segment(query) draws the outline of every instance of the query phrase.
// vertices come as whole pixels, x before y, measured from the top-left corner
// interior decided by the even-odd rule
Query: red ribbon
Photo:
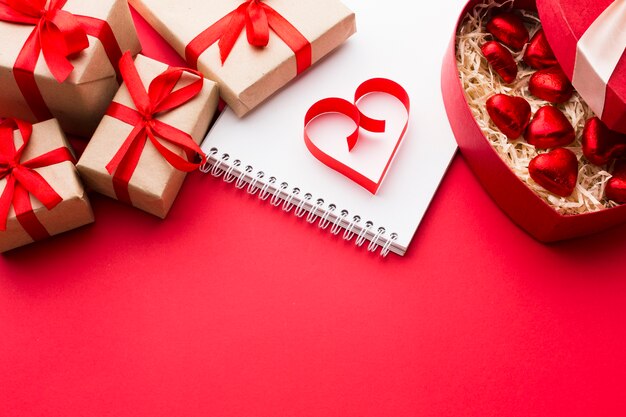
[[[344,175],[375,195],[387,172],[403,138],[408,128],[410,108],[410,97],[404,88],[396,82],[382,78],[374,78],[364,82],[357,88],[353,102],[340,98],[329,98],[321,100],[311,106],[304,118],[304,141],[309,151],[321,162]],[[380,177],[376,182],[350,167],[332,157],[318,148],[309,136],[306,128],[311,121],[322,114],[331,113],[341,113],[355,122],[355,129],[347,138],[348,150],[352,151],[358,141],[361,128],[371,132],[380,133],[385,132],[386,124],[384,120],[373,119],[363,114],[357,106],[358,101],[364,96],[375,92],[380,92],[392,95],[403,104],[407,112],[407,120],[390,157]]]
[[[134,103],[136,110],[113,101],[106,114],[135,127],[105,169],[113,176],[114,189],[118,199],[131,204],[128,188],[130,180],[137,166],[148,138],[158,151],[174,168],[186,172],[193,171],[206,161],[206,157],[200,148],[189,134],[156,119],[158,115],[167,112],[188,102],[199,94],[203,86],[203,77],[199,72],[184,68],[169,68],[152,81],[147,92],[140,78],[130,53],[126,52],[119,63],[122,77]],[[198,78],[190,84],[174,90],[184,73],[194,74]],[[187,155],[186,159],[164,146],[158,139],[171,143],[183,149]],[[189,162],[196,153],[203,157],[200,163]]]
[[[75,159],[66,147],[62,147],[27,161],[21,161],[23,153],[28,146],[32,133],[32,125],[16,119],[6,119],[0,123],[0,179],[6,179],[6,185],[0,197],[0,231],[5,231],[11,205],[13,205],[18,221],[33,240],[37,241],[51,236],[35,215],[31,202],[30,194],[37,198],[49,211],[62,201],[61,197],[35,169],[68,161],[75,163]],[[16,149],[14,139],[14,132],[17,128],[20,132],[24,143]]]
[[[264,47],[268,46],[270,29],[279,36],[295,54],[297,66],[297,75],[311,66],[312,55],[310,42],[285,18],[270,6],[260,0],[246,0],[241,5],[194,38],[186,47],[186,60],[193,68],[197,68],[198,59],[209,47],[218,42],[222,64],[226,61],[236,42],[245,26],[249,44],[256,47]]]
[[[86,16],[74,15],[62,9],[67,0],[50,0],[48,5],[46,0],[0,0],[0,21],[35,26],[18,55],[14,68],[14,76],[19,88],[37,120],[46,120],[53,117],[50,110],[46,104],[35,80],[34,72],[41,53],[50,71],[58,82],[64,82],[74,69],[69,59],[89,46],[88,34],[100,40],[117,73],[116,65],[122,54],[120,48],[109,24],[105,21]]]

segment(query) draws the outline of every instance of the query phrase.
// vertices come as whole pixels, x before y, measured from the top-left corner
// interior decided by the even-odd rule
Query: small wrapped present
[[[78,163],[78,168],[87,184],[98,192],[127,203],[162,218],[166,217],[188,172],[196,169],[200,164],[193,161],[197,154],[203,155],[198,145],[204,137],[217,108],[219,98],[218,85],[205,79],[196,71],[184,68],[170,68],[166,65],[140,55],[133,64],[132,56],[127,52],[119,63],[124,82]]]
[[[103,0],[93,1],[71,0],[6,0],[0,2],[0,82],[0,114],[35,122],[56,117],[66,132],[87,137],[91,136],[119,86],[117,66],[123,51],[130,50],[134,55],[140,51],[140,46],[126,0]]]
[[[74,158],[68,146],[64,135],[57,121],[51,120],[33,125],[17,119],[4,119],[0,124],[0,253],[94,222],[92,210],[74,164]]]
[[[222,97],[238,116],[242,116],[257,106],[303,71],[339,46],[356,31],[355,15],[338,0],[215,0],[200,2],[192,0],[180,0],[174,3],[164,0],[130,0],[130,4],[185,58],[192,67],[197,68],[208,78],[219,83]]]

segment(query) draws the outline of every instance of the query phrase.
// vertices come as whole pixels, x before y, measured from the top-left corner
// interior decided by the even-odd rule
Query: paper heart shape
[[[531,108],[529,104],[524,98],[520,97],[509,96],[504,94],[496,94],[488,99],[486,105],[487,111],[495,125],[506,135],[509,140],[515,140],[521,136],[530,121],[531,115]]]
[[[610,130],[597,116],[587,121],[582,136],[582,141],[583,153],[590,162],[597,165],[604,165],[616,158],[621,157],[626,155],[626,134],[622,134]]]
[[[620,204],[626,204],[626,161],[619,161],[616,165],[613,171],[612,177],[607,184],[605,192],[607,198],[616,202]]]
[[[575,131],[572,125],[565,115],[560,110],[555,107],[549,106],[544,106],[537,111],[533,119],[529,125],[524,135],[527,142],[537,148],[542,149],[554,148],[567,145],[571,143],[575,140]]]
[[[558,65],[558,62],[547,40],[543,29],[541,29],[532,38],[524,54],[523,61],[534,69],[542,69]]]
[[[577,182],[578,172],[578,161],[574,153],[569,150],[562,148],[558,148],[547,153],[541,154],[532,159],[529,165],[529,174],[534,181],[547,190],[560,196],[567,197],[573,193]]]
[[[355,182],[373,194],[377,193],[404,137],[408,128],[410,109],[410,99],[408,94],[402,86],[391,80],[383,78],[375,78],[363,82],[356,90],[353,103],[341,98],[334,97],[323,99],[313,104],[307,112],[304,119],[304,140],[307,148],[316,159]],[[401,133],[398,138],[382,172],[377,180],[371,179],[363,173],[331,156],[318,147],[309,136],[307,129],[310,122],[321,115],[331,113],[338,113],[349,117],[356,125],[354,131],[346,138],[349,152],[353,150],[358,142],[361,128],[367,131],[377,133],[386,132],[386,121],[373,119],[363,114],[357,105],[360,99],[371,93],[385,93],[391,95],[401,102],[406,110],[407,118]]]
[[[489,32],[497,39],[501,42],[514,50],[520,51],[529,39],[529,33],[521,19],[515,14],[506,12],[495,16],[489,21],[486,27]]]

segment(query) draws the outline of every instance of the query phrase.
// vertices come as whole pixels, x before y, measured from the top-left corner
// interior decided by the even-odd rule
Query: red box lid
[[[626,133],[626,0],[536,0],[537,7],[544,31],[557,59],[574,86],[591,108],[611,130]]]

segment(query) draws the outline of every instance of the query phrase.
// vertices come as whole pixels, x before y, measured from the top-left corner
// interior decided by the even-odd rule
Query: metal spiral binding
[[[347,227],[344,232],[343,237],[345,240],[350,241],[354,235],[355,234],[353,230],[355,226],[359,223],[361,219],[360,216],[354,216],[352,220]]]
[[[378,241],[381,236],[385,233],[385,228],[380,227],[382,228],[379,228],[376,234],[369,244],[367,250],[371,252],[375,252],[378,246]]]
[[[260,179],[264,178],[264,173],[261,171],[257,173],[255,178],[249,184],[247,190],[248,194],[255,195],[258,190],[259,192],[259,188],[257,185]]]
[[[344,211],[341,212],[341,217],[338,216],[337,215],[332,227],[331,232],[334,235],[338,235],[341,231],[341,223],[343,219],[347,217],[348,213],[348,212],[344,210]]]
[[[317,219],[318,215],[317,214],[317,210],[323,211],[322,207],[324,203],[324,199],[318,199],[315,207],[312,207],[312,208],[309,212],[306,218],[306,221],[311,224],[314,224]]]
[[[309,194],[306,194],[305,196],[296,207],[296,211],[294,213],[298,218],[302,218],[307,212],[306,207],[305,207],[308,202],[313,197]]]
[[[289,212],[293,211],[298,218],[305,218],[308,223],[313,224],[317,222],[319,228],[326,230],[330,227],[330,233],[338,236],[343,228],[343,239],[350,241],[356,236],[355,245],[362,247],[368,239],[368,234],[372,237],[367,247],[368,252],[375,252],[380,247],[380,253],[384,258],[389,254],[394,243],[397,239],[397,234],[393,233],[386,237],[387,232],[384,227],[379,227],[374,234],[374,224],[370,221],[365,222],[364,227],[358,227],[362,220],[359,215],[350,216],[348,210],[342,210],[337,214],[337,206],[331,203],[324,207],[325,201],[321,198],[314,201],[312,194],[307,193],[300,199],[301,190],[296,187],[290,189],[289,183],[283,182],[278,185],[277,177],[269,177],[268,180],[264,180],[266,174],[262,171],[254,172],[254,168],[248,165],[242,170],[242,162],[238,159],[229,164],[230,155],[224,154],[218,157],[218,152],[217,148],[212,148],[207,155],[207,160],[204,165],[199,168],[201,172],[217,177],[221,177],[227,183],[234,183],[236,188],[245,189],[251,195],[256,195],[261,201],[269,201],[273,206],[278,207],[282,205],[282,210]]]
[[[383,247],[381,251],[381,255],[384,257],[386,257],[390,252],[391,247],[393,243],[393,242],[397,240],[397,234],[393,233],[387,241],[387,242]]]
[[[320,219],[318,225],[322,230],[326,230],[330,224],[329,218],[331,214],[335,211],[336,207],[334,204],[330,204],[329,207],[324,213]],[[317,200],[319,201],[317,202],[322,201],[322,204],[318,206],[324,205],[323,204],[323,200]]]
[[[227,183],[231,183],[237,178],[234,174],[233,176],[232,173],[236,167],[240,166],[240,162],[239,160],[235,160],[231,166],[226,170],[223,176],[223,180]]]
[[[253,171],[253,167],[247,166],[244,171],[242,171],[237,180],[235,184],[236,189],[243,189],[247,184],[246,179],[246,175],[251,173]]]
[[[290,212],[294,206],[293,199],[298,195],[299,195],[300,191],[298,188],[294,188],[287,198],[284,201],[282,210],[286,212]]]
[[[275,177],[271,177],[268,182],[267,181],[263,187],[262,187],[258,197],[263,201],[265,201],[270,197],[271,193],[268,192],[269,187],[275,183],[276,182],[276,178]]]
[[[355,242],[356,245],[360,247],[363,245],[366,240],[366,235],[368,230],[369,231],[373,225],[371,222],[367,222],[365,228],[362,228]]]
[[[281,191],[286,190],[289,184],[285,183],[281,183],[280,187],[277,187],[272,195],[270,202],[273,206],[278,207],[282,202],[281,198],[280,200],[280,195]]]
[[[215,177],[220,177],[223,173],[224,175],[224,169],[223,171],[220,167],[220,164],[216,164],[213,167],[212,171],[211,169],[211,175],[213,175]],[[229,157],[229,155],[228,154],[224,154],[222,157],[223,162],[224,161],[228,161]]]
[[[204,164],[199,168],[200,172],[204,173],[205,174],[209,173],[211,170],[213,165],[211,165],[211,158],[213,158],[217,153],[217,149],[213,148],[212,148],[208,154],[206,156],[207,158]]]

